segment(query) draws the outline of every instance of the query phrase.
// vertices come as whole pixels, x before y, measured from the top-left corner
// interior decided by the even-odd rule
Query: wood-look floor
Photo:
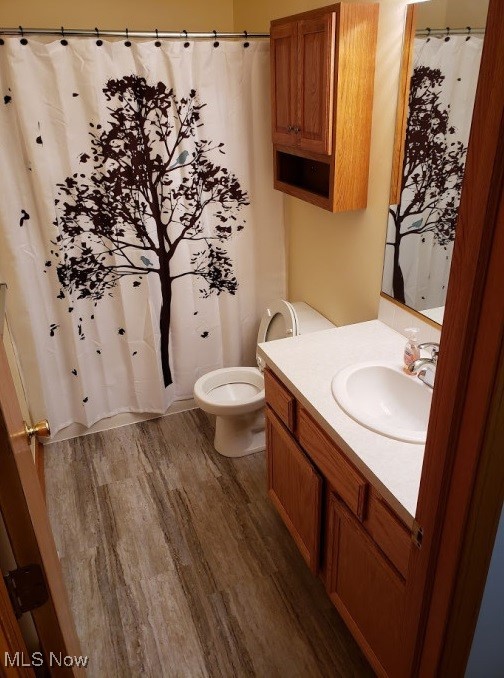
[[[88,675],[99,677],[167,676],[172,677],[226,676],[294,677],[371,676],[369,666],[324,592],[321,583],[312,576],[266,496],[266,476],[264,452],[232,461],[217,454],[212,447],[213,432],[204,413],[195,410],[47,446],[45,458],[48,508],[84,653],[90,656]]]

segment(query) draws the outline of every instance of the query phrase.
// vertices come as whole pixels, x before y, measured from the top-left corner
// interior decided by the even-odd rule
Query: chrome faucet
[[[408,368],[409,372],[414,373],[418,372],[418,378],[428,386],[433,389],[439,350],[439,344],[434,342],[425,342],[418,345],[419,350],[426,350],[430,349],[430,357],[417,359],[410,364]]]

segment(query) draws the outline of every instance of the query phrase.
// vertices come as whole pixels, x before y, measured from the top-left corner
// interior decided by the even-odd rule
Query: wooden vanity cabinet
[[[274,146],[274,187],[331,211],[340,211],[365,208],[367,201],[367,194],[378,9],[378,4],[342,3],[272,21],[270,31],[272,118],[272,138]]]
[[[401,650],[400,638],[410,551],[412,547],[411,532],[374,487],[350,461],[344,453],[295,398],[281,381],[268,368],[265,372],[266,404],[266,444],[268,463],[268,491],[273,503],[290,532],[312,572],[320,574],[325,582],[327,593],[379,676],[397,676]]]

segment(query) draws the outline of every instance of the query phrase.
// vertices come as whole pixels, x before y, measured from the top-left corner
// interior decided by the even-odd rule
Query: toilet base
[[[222,455],[228,457],[240,457],[265,450],[265,422],[263,410],[262,408],[249,413],[240,415],[222,416],[216,416],[216,426],[214,444],[215,450]]]

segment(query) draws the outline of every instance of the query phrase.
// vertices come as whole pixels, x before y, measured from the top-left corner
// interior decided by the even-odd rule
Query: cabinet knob
[[[293,127],[293,132],[297,134],[298,133],[300,132],[300,127],[296,126]]]
[[[293,129],[294,129],[292,125],[288,125],[288,129],[287,127],[289,133],[293,131]]]

